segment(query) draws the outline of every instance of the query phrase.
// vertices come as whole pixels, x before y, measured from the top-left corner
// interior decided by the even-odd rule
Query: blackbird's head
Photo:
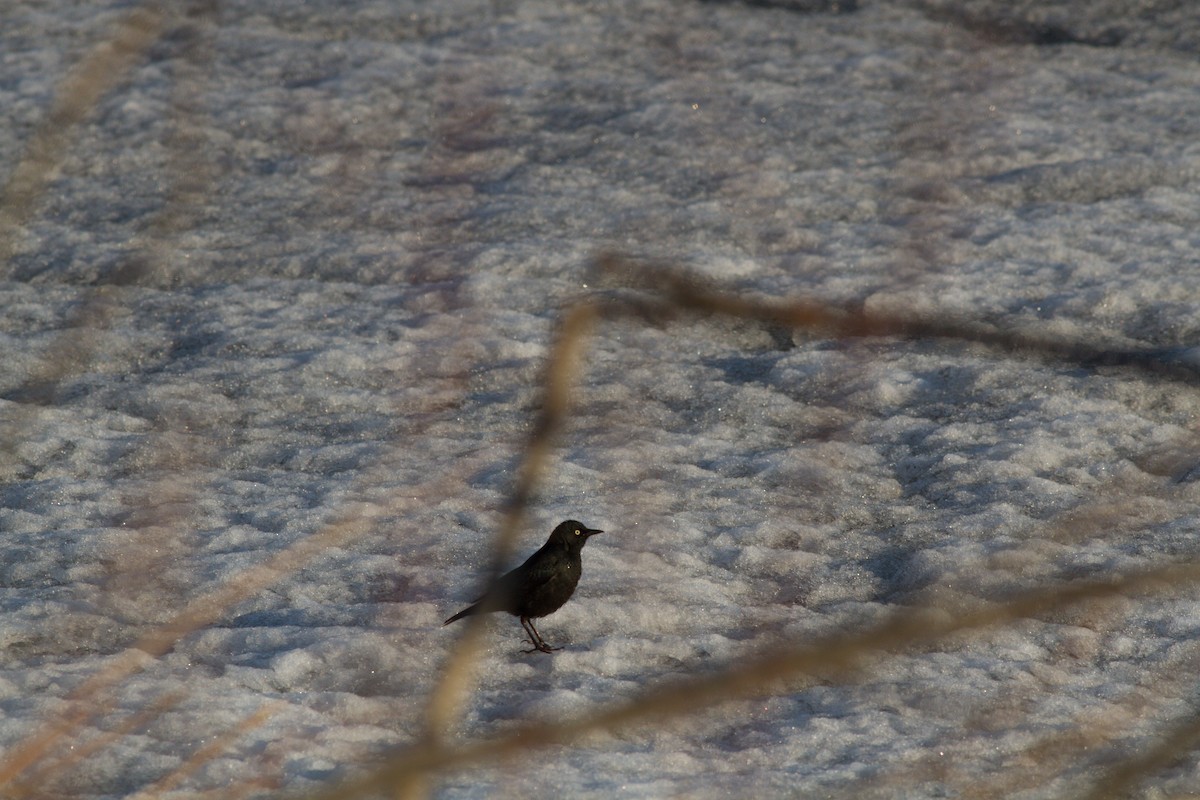
[[[588,539],[592,536],[603,532],[602,530],[591,529],[576,520],[567,520],[558,525],[551,534],[551,541],[558,540],[569,549],[577,551],[581,549]]]

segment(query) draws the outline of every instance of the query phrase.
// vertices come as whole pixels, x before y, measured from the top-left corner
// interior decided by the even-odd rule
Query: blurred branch
[[[73,68],[59,86],[52,106],[45,119],[31,137],[29,145],[0,193],[0,267],[6,267],[16,248],[15,241],[22,226],[27,222],[70,141],[75,129],[95,107],[103,95],[123,80],[127,74],[162,33],[166,17],[156,2],[146,2],[133,10],[118,24],[113,34],[95,47]]]
[[[266,722],[273,715],[288,705],[280,700],[264,703],[257,711],[242,720],[238,725],[226,731],[208,744],[200,748],[188,759],[176,769],[146,789],[132,796],[137,800],[148,800],[171,791],[190,775],[206,763],[216,758],[237,739]]]
[[[414,747],[371,776],[315,795],[318,800],[326,800],[384,790],[433,772],[460,768],[534,749],[576,740],[587,734],[623,728],[641,722],[657,722],[734,699],[763,693],[771,684],[818,670],[824,675],[845,674],[863,667],[869,659],[898,648],[930,644],[953,634],[981,630],[1091,600],[1136,593],[1162,592],[1200,580],[1200,565],[1188,564],[1162,567],[1107,580],[1083,581],[1062,586],[1026,591],[1006,602],[956,616],[939,609],[902,609],[885,622],[863,633],[835,635],[802,647],[782,645],[767,654],[745,660],[717,674],[668,686],[656,686],[613,708],[575,721],[525,723],[499,738],[455,748],[424,744]]]
[[[117,742],[123,737],[143,728],[150,722],[181,701],[186,694],[181,691],[172,691],[163,695],[152,704],[130,715],[120,724],[112,730],[96,736],[90,740],[70,749],[66,755],[58,759],[41,759],[36,770],[8,788],[4,796],[12,800],[45,793],[47,789],[77,764]]]
[[[0,763],[0,787],[7,785],[44,755],[52,745],[93,714],[92,698],[127,677],[142,670],[155,659],[166,653],[183,637],[213,622],[229,609],[290,574],[325,551],[367,531],[384,509],[377,506],[362,503],[347,508],[344,514],[316,533],[305,538],[260,564],[247,568],[209,593],[193,601],[169,621],[148,631],[133,646],[119,654],[104,668],[84,682],[70,694],[65,710],[9,751]]]
[[[543,406],[525,452],[525,456],[494,551],[490,582],[497,580],[511,552],[522,517],[546,462],[555,437],[569,411],[570,390],[577,378],[588,335],[599,319],[635,318],[643,321],[666,322],[688,313],[708,313],[770,322],[840,337],[898,336],[908,338],[950,338],[1087,363],[1129,363],[1141,367],[1153,363],[1152,354],[1122,355],[1083,344],[998,331],[974,324],[900,317],[845,310],[812,300],[777,303],[754,300],[705,288],[683,270],[660,267],[649,278],[658,296],[591,297],[567,308],[547,362]],[[848,669],[830,655],[832,642],[816,655],[812,651],[784,652],[756,666],[730,672],[719,685],[685,687],[679,694],[665,693],[682,705],[674,706],[661,691],[576,730],[567,725],[544,741],[545,745],[596,727],[609,727],[646,713],[676,714],[696,707],[698,695],[729,699],[765,682],[813,668]],[[425,730],[413,749],[414,760],[451,758],[450,767],[472,749],[445,749],[440,742],[463,708],[473,684],[471,669],[480,651],[483,614],[468,618],[468,625],[448,659],[427,704]],[[857,660],[863,652],[925,640],[920,632],[908,629],[901,617],[863,643],[842,646],[851,660]],[[387,781],[399,797],[418,798],[426,794],[425,769],[400,769]],[[479,746],[484,754],[493,746],[504,752],[525,743],[541,743],[540,735],[529,729],[499,744]],[[626,270],[632,261],[612,254],[599,257],[599,270]],[[998,624],[968,615],[943,633]],[[1106,596],[1105,583],[1086,587],[1085,598]],[[1012,613],[999,621],[1025,616],[1019,603],[1011,606]],[[1069,597],[1079,589],[1054,589],[1054,597]],[[921,614],[911,618],[922,625]]]
[[[945,317],[929,318],[872,312],[859,308],[842,308],[820,299],[796,299],[782,302],[751,299],[701,285],[695,278],[680,268],[661,264],[642,266],[651,272],[650,282],[660,296],[636,300],[620,298],[606,302],[607,315],[634,316],[664,323],[687,313],[707,313],[780,324],[798,330],[839,338],[896,337],[908,339],[943,339],[976,343],[999,348],[1017,355],[1040,357],[1087,367],[1125,367],[1184,382],[1200,382],[1200,368],[1189,348],[1126,349],[1099,347],[1087,342],[990,327],[976,322]],[[599,256],[597,266],[600,271],[622,271],[638,263],[622,255],[609,253]]]
[[[493,544],[493,558],[487,586],[492,585],[501,574],[514,547],[524,514],[549,459],[554,440],[569,412],[571,391],[581,368],[585,342],[597,318],[597,310],[589,304],[579,304],[566,313],[547,362],[542,406],[524,455],[500,531]],[[442,668],[438,682],[430,693],[425,712],[425,725],[419,747],[436,749],[445,733],[459,716],[473,686],[473,667],[481,648],[484,614],[466,617],[466,627]],[[425,794],[425,787],[420,782],[406,781],[398,789],[397,796],[417,798]]]
[[[1152,774],[1169,766],[1184,755],[1195,750],[1200,744],[1200,715],[1192,707],[1184,716],[1176,720],[1169,730],[1148,748],[1131,756],[1107,769],[1096,781],[1092,790],[1085,796],[1085,800],[1109,800],[1129,796],[1141,781]]]

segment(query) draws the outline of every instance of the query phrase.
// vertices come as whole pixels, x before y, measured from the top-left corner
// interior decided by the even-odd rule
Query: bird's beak
[[[598,534],[603,533],[603,530],[595,529],[585,529],[585,532],[588,537]]]

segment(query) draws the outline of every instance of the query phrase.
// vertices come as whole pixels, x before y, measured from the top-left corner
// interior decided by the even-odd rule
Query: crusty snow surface
[[[651,299],[658,269],[685,268],[704,286],[760,299],[800,298],[1120,351],[1156,350],[1175,367],[1168,372],[940,339],[844,339],[713,317],[600,322],[589,342],[572,412],[527,515],[514,564],[566,517],[605,529],[587,548],[576,598],[538,627],[562,652],[526,655],[515,619],[489,620],[474,692],[450,742],[500,735],[522,721],[575,718],[682,680],[714,674],[774,644],[857,632],[917,605],[954,615],[1033,589],[1192,559],[1200,549],[1199,359],[1200,319],[1200,16],[1172,2],[560,2],[230,1],[173,21],[75,127],[31,210],[10,227],[0,290],[0,751],[12,752],[73,706],[87,711],[25,777],[86,746],[95,749],[37,779],[46,797],[114,798],[159,788],[181,798],[238,784],[251,796],[310,790],[362,773],[417,736],[425,700],[461,630],[440,623],[476,596],[539,407],[544,369],[561,310],[577,299]],[[1190,585],[1063,609],[986,632],[888,651],[863,672],[801,675],[759,697],[608,732],[506,763],[439,775],[436,797],[1056,797],[1084,790],[1194,711],[1200,606]],[[0,12],[0,181],[31,153],[72,69],[119,28],[130,2],[13,2]],[[77,707],[71,693],[197,599],[337,524],[352,531]],[[1200,785],[1200,760],[1188,753],[1141,778],[1131,796],[1164,797]],[[596,269],[606,251],[639,259],[622,272]]]

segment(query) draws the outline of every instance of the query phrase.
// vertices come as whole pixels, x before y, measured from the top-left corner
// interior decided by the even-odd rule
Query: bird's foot
[[[553,647],[542,641],[540,642],[530,642],[534,645],[531,649],[523,650],[523,654],[530,654],[534,652],[552,653],[563,649],[562,647]]]

